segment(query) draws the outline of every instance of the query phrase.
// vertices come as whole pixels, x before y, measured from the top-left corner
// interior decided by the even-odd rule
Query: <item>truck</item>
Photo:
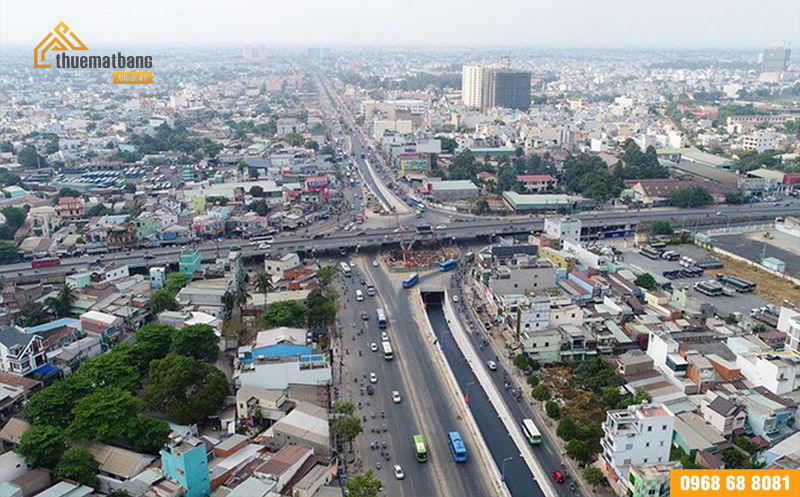
[[[778,313],[774,307],[775,306],[767,306],[759,308],[755,308],[750,311],[750,317],[754,319],[762,322],[771,326],[776,327],[778,323]]]

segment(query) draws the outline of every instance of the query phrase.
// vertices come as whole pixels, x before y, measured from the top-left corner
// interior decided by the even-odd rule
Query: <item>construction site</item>
[[[427,239],[419,240],[420,235],[427,235],[432,233],[429,226],[427,231],[422,231],[418,228],[414,231],[404,228],[397,212],[394,208],[392,212],[397,226],[398,244],[381,253],[381,257],[386,264],[390,271],[402,271],[408,269],[427,269],[443,261],[458,257],[460,249],[449,239]]]

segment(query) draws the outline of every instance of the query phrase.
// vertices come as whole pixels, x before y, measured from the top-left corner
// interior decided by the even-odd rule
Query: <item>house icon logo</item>
[[[51,64],[45,64],[45,55],[48,51],[89,50],[85,45],[68,27],[64,22],[61,22],[54,28],[53,32],[49,32],[39,44],[34,48],[34,68],[50,68]]]

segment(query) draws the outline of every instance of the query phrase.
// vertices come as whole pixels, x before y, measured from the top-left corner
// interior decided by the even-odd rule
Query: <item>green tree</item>
[[[164,290],[158,290],[152,293],[150,301],[150,308],[151,314],[155,316],[165,311],[172,311],[176,310],[180,307],[179,303],[168,290],[162,289]]]
[[[741,193],[737,192],[729,192],[725,194],[725,202],[729,204],[733,204],[737,205],[745,203],[746,199]]]
[[[145,388],[144,399],[146,407],[165,413],[181,424],[193,423],[215,413],[221,408],[228,389],[228,381],[224,373],[211,365],[191,357],[169,354],[163,359],[152,361],[150,371],[150,384]]]
[[[480,215],[485,213],[489,211],[490,207],[488,201],[482,198],[476,202],[476,213]]]
[[[171,427],[167,422],[148,416],[140,414],[128,422],[126,436],[132,443],[135,451],[154,455],[158,455],[160,450],[167,442],[172,431]]]
[[[264,270],[259,270],[261,271],[257,272],[254,278],[254,287],[259,293],[263,293],[264,297],[264,304],[265,310],[267,305],[267,293],[273,290],[272,280],[271,276]]]
[[[175,330],[172,334],[171,352],[175,354],[192,357],[201,360],[212,362],[216,360],[219,352],[218,340],[219,340],[213,327],[207,324],[195,324]]]
[[[333,411],[338,414],[342,414],[350,416],[354,415],[355,409],[353,402],[337,401],[334,405]]]
[[[552,401],[547,401],[545,405],[545,410],[548,416],[552,419],[556,420],[560,418],[561,414],[560,406],[556,402]]]
[[[578,434],[578,428],[575,423],[571,418],[562,418],[559,422],[556,433],[558,437],[565,441],[569,441],[577,438]]]
[[[646,401],[648,402],[652,402],[652,397],[647,391],[647,390],[642,387],[637,387],[634,394],[633,399],[633,404],[638,405]]]
[[[323,267],[318,271],[317,276],[323,286],[329,285],[333,280],[337,274],[337,268],[330,265],[328,265]]]
[[[533,398],[540,401],[544,401],[550,399],[551,395],[547,386],[543,384],[540,384],[533,388],[531,394]]]
[[[15,151],[14,147],[9,141],[5,141],[1,143],[0,144],[0,152],[7,153],[12,153],[12,155]]]
[[[379,493],[381,486],[381,484],[373,470],[369,469],[366,473],[357,475],[350,479],[348,481],[346,485],[346,494],[349,497],[376,497]]]
[[[17,161],[24,169],[36,169],[47,166],[46,160],[40,155],[39,155],[34,146],[28,145],[17,154]]]
[[[449,169],[450,178],[454,180],[467,180],[475,178],[478,171],[474,155],[471,150],[467,149],[456,155]]]
[[[671,205],[678,207],[699,207],[712,204],[715,201],[706,188],[698,185],[687,185],[675,189],[667,193],[667,198]]]
[[[513,362],[514,366],[521,370],[525,369],[529,366],[530,362],[529,357],[522,354],[520,354],[514,357]]]
[[[114,348],[110,352],[85,361],[79,368],[77,373],[91,383],[95,388],[112,387],[117,387],[125,391],[134,392],[141,387],[139,371],[132,359],[131,348],[121,345]]]
[[[21,185],[22,181],[19,175],[12,171],[10,171],[4,168],[0,168],[0,185],[5,186],[10,186]],[[0,149],[2,146],[0,144]]]
[[[34,425],[21,436],[19,445],[15,451],[23,456],[27,465],[33,467],[42,467],[50,469],[55,469],[59,460],[67,449],[69,445],[69,439],[62,429],[48,425]]]
[[[588,444],[580,440],[573,439],[567,442],[565,449],[568,456],[577,461],[584,463],[588,463],[591,453]]]
[[[254,212],[260,216],[266,216],[270,212],[270,208],[268,204],[263,200],[254,200],[249,204],[249,209]]]
[[[188,285],[191,280],[190,276],[180,272],[172,272],[168,274],[166,283],[164,289],[172,295],[173,297],[177,295],[181,289]]]
[[[78,299],[78,294],[76,289],[69,283],[65,281],[60,285],[56,297],[51,297],[46,300],[45,304],[58,318],[70,316],[72,312],[72,308],[74,304]]]
[[[12,242],[3,240],[0,243],[0,264],[9,264],[15,262],[19,257],[19,250],[16,244]]]
[[[249,193],[251,196],[256,197],[262,197],[264,196],[264,192],[262,187],[258,185],[255,185],[250,188]]]
[[[65,428],[72,422],[73,416],[72,411],[78,400],[87,395],[94,389],[91,383],[86,379],[78,375],[72,375],[55,382],[48,387],[34,393],[25,405],[25,417],[32,425],[50,425]]]
[[[238,308],[240,313],[241,313],[243,309],[249,302],[251,296],[247,288],[247,285],[245,281],[240,281],[237,285],[235,293],[235,302]]]
[[[653,221],[651,228],[651,232],[656,235],[666,235],[670,236],[674,234],[674,230],[671,225],[668,221],[664,221],[658,220],[660,221]]]
[[[226,319],[229,319],[235,305],[235,294],[227,290],[221,297],[221,302],[223,305],[225,311]]]
[[[648,273],[642,273],[636,277],[634,283],[638,286],[646,289],[652,291],[656,289],[658,285],[657,284],[654,277]]]
[[[262,321],[267,328],[272,328],[284,326],[291,327],[302,327],[307,323],[308,309],[294,300],[274,302],[262,315]]]
[[[149,323],[141,328],[136,334],[135,354],[137,357],[140,369],[149,370],[149,365],[152,360],[164,358],[171,347],[172,337],[176,330],[173,326],[156,323]]]
[[[742,469],[749,458],[745,453],[738,448],[731,447],[721,451],[720,456],[725,463],[725,469]]]
[[[308,140],[303,144],[304,148],[309,149],[311,149],[315,151],[319,150],[319,143],[313,140]]]
[[[360,419],[353,416],[345,416],[336,417],[331,424],[331,432],[342,442],[350,442],[350,449],[352,452],[352,442],[357,436],[363,432],[363,427]]]
[[[51,321],[51,318],[47,316],[44,305],[42,303],[34,301],[29,301],[22,306],[21,309],[22,315],[17,318],[17,324],[24,327],[28,327],[37,326]]]
[[[739,320],[738,319],[735,315],[731,313],[726,316],[725,319],[726,324],[733,325],[737,324]]]
[[[132,183],[126,183],[124,187],[125,194],[126,193],[131,194],[135,194],[137,189],[136,184]]]
[[[299,147],[304,144],[303,138],[299,133],[291,132],[283,135],[282,140],[288,143],[293,147]]]
[[[58,480],[68,479],[95,489],[99,488],[100,484],[98,476],[100,465],[91,452],[77,447],[72,447],[64,452],[54,472],[54,477]]]
[[[583,477],[586,482],[593,487],[599,487],[605,485],[605,476],[602,470],[595,466],[591,466],[586,468],[583,472]]]
[[[454,139],[442,136],[437,137],[441,142],[441,149],[443,153],[454,154],[456,149],[458,145],[456,140]]]
[[[509,165],[505,165],[499,168],[497,179],[497,192],[517,191],[521,191],[520,183],[517,179],[515,169]]]
[[[116,438],[126,436],[128,423],[139,414],[140,401],[129,392],[116,387],[101,388],[79,400],[73,410],[74,419],[67,429],[67,433],[74,438],[104,443]]]
[[[313,327],[327,326],[334,323],[338,308],[337,303],[333,300],[329,299],[318,289],[314,289],[309,294],[306,299],[307,318],[308,326]]]

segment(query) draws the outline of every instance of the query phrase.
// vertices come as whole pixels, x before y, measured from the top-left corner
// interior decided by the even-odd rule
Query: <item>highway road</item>
[[[340,309],[339,318],[344,332],[343,345],[349,352],[345,357],[346,370],[343,380],[345,389],[355,405],[362,402],[362,408],[358,412],[359,416],[366,416],[364,432],[355,442],[363,461],[363,470],[373,469],[383,483],[386,495],[401,496],[431,496],[440,494],[438,483],[428,464],[418,463],[412,450],[412,436],[421,432],[418,417],[399,363],[403,358],[399,357],[392,361],[385,361],[381,351],[372,352],[369,345],[374,342],[380,346],[381,338],[376,319],[376,309],[382,306],[379,296],[366,296],[366,286],[359,284],[359,278],[365,273],[355,270],[351,278],[337,277],[337,285],[342,293],[342,302],[348,307]],[[374,385],[375,395],[360,394],[362,379],[365,387],[369,382],[368,375],[372,372],[376,373],[379,381]],[[378,451],[370,449],[370,443],[386,441],[391,459],[387,462]],[[393,477],[393,464],[400,464],[405,472],[405,480],[399,481]],[[403,398],[399,405],[392,402],[391,393],[394,389],[400,391]],[[388,432],[376,434],[371,432],[371,427],[376,426],[382,428],[385,422]],[[355,302],[355,291],[358,287],[365,295],[363,302]],[[364,322],[361,317],[362,310],[371,318]],[[381,420],[380,411],[386,412],[386,418]],[[376,469],[376,462],[381,462],[382,469]],[[375,413],[375,420],[370,416],[371,411]],[[363,335],[356,334],[363,328]],[[389,328],[388,333],[395,334]]]
[[[452,495],[481,497],[494,494],[490,489],[487,472],[489,468],[482,467],[474,458],[458,465],[453,459],[446,441],[446,433],[455,430],[460,431],[468,447],[477,446],[455,409],[460,401],[448,387],[434,361],[432,344],[421,334],[417,324],[413,319],[410,303],[399,282],[381,269],[365,264],[367,278],[374,282],[378,295],[375,299],[381,302],[389,321],[388,332],[397,358],[390,362],[384,361],[383,375],[392,370],[397,371],[402,382],[403,404],[413,405],[413,410],[398,421],[407,452],[412,459],[411,467],[426,473],[441,485],[432,493],[415,493],[412,495]],[[429,453],[429,461],[423,464],[417,463],[413,458],[411,438],[417,432],[424,435]],[[372,322],[369,328],[377,333],[377,326]],[[370,340],[380,337],[375,333]],[[395,495],[388,491],[386,495]]]
[[[756,204],[744,209],[738,206],[720,206],[702,209],[663,209],[623,212],[611,211],[576,214],[589,229],[623,225],[633,228],[639,223],[661,220],[671,221],[673,225],[702,229],[704,223],[721,225],[746,223],[773,219],[778,216],[800,216],[800,205],[776,206],[765,204]],[[397,243],[399,239],[396,229],[384,228],[359,230],[358,224],[353,232],[339,231],[315,235],[298,231],[281,233],[267,251],[248,244],[246,240],[234,240],[206,241],[200,245],[203,261],[213,261],[218,254],[224,256],[228,248],[235,245],[241,246],[245,257],[260,256],[278,256],[289,252],[338,251],[343,248],[348,251],[378,248],[383,245]],[[439,238],[452,238],[458,241],[472,241],[481,236],[525,234],[543,229],[544,217],[524,217],[526,218],[484,219],[451,223],[446,228],[430,234],[417,234],[411,224],[419,225],[426,221],[412,218],[403,224],[405,239],[410,240],[431,240]],[[127,264],[132,268],[164,264],[177,264],[182,247],[164,247],[159,248],[109,254],[104,257],[106,261],[113,261],[120,265]],[[64,258],[60,266],[39,269],[40,274],[67,273],[87,267],[96,257],[78,258]],[[36,275],[27,262],[0,266],[0,278],[8,280]],[[145,254],[152,254],[154,259],[144,259]],[[714,215],[718,210],[723,216]]]

